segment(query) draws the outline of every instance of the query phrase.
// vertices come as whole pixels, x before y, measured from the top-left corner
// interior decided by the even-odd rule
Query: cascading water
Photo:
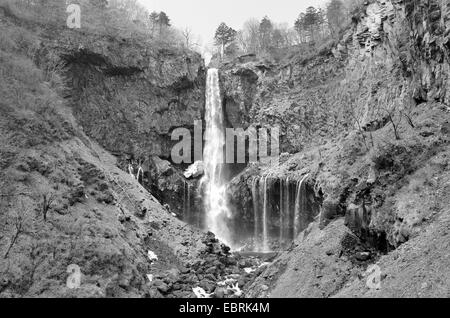
[[[201,188],[204,194],[205,216],[205,227],[211,231],[221,240],[232,247],[231,231],[228,226],[231,216],[231,212],[227,206],[225,181],[223,177],[224,167],[224,157],[225,137],[224,118],[220,96],[219,78],[218,69],[209,69],[207,77],[206,98],[206,112],[205,119],[206,123],[205,142],[203,157],[205,173],[201,181]],[[306,181],[308,176],[304,176],[302,180],[296,182],[292,179],[280,180],[279,203],[279,241],[281,245],[291,240],[300,232],[303,214],[306,213]],[[275,183],[274,179],[266,175],[252,180],[251,191],[253,201],[254,217],[253,239],[255,252],[269,252],[271,243],[272,225],[274,215],[271,200],[276,191],[272,187]],[[190,206],[190,190],[187,184],[185,200]],[[186,215],[191,213],[186,205]]]
[[[290,193],[290,179],[291,178],[287,177],[286,182],[286,189],[285,187],[286,197],[285,210],[284,214],[286,215],[285,223],[284,221],[283,227],[284,239],[289,239],[289,235],[290,217],[290,212],[291,206],[290,202],[291,198]]]
[[[278,207],[279,229],[279,235],[278,239],[280,246],[283,246],[297,236],[304,228],[307,222],[309,222],[308,199],[306,194],[308,174],[300,180],[295,180],[291,178],[279,179],[279,203]],[[276,215],[271,202],[272,198],[277,195],[277,189],[272,186],[277,183],[275,179],[268,176],[263,176],[252,179],[251,190],[253,203],[254,217],[254,232],[253,236],[254,244],[254,250],[257,252],[270,252],[270,244],[274,238],[268,228],[273,228],[274,219]]]
[[[204,202],[205,206],[206,214],[205,220],[207,229],[214,233],[220,240],[229,245],[232,243],[230,231],[227,224],[231,216],[230,211],[227,206],[225,192],[226,188],[223,178],[223,157],[225,142],[224,126],[222,105],[220,97],[219,77],[217,69],[209,69],[207,74],[206,97],[206,114],[205,119],[206,123],[205,142],[205,147],[203,157],[205,169],[205,174],[201,182],[205,190],[205,198]]]
[[[192,221],[191,212],[191,193],[190,184],[187,182],[185,182],[184,185],[184,207],[183,205],[184,220],[188,223],[190,223]]]
[[[258,191],[258,180],[259,179],[255,178],[252,181],[252,192],[254,216],[254,241],[255,239],[256,241],[259,236],[259,211],[258,204],[259,200]]]
[[[297,193],[295,203],[294,225],[294,238],[298,235],[300,231],[301,219],[300,219],[303,213],[305,213],[306,207],[306,197],[305,193],[306,193],[305,187],[306,185],[305,181],[307,180],[308,175],[305,175],[302,180],[298,182],[297,187]]]
[[[268,207],[269,201],[268,203],[269,197],[268,190],[271,190],[267,186],[268,175],[267,177],[262,177],[262,181],[263,187],[262,185],[263,193],[263,239],[262,252],[268,252],[269,250],[269,246],[268,239],[269,241],[268,232],[268,221],[269,223]]]
[[[254,232],[253,236],[254,246],[254,250],[257,252],[270,252],[269,243],[269,225],[271,212],[270,205],[270,188],[269,184],[270,180],[268,176],[263,176],[259,178],[254,178],[252,181],[252,189],[251,187],[253,205],[254,217]]]
[[[280,234],[280,243],[282,243],[284,239],[284,229],[285,229],[284,225],[285,219],[285,214],[284,216],[285,211],[284,206],[285,206],[284,201],[284,186],[285,182],[282,178],[280,181],[280,193],[279,210],[279,214]]]

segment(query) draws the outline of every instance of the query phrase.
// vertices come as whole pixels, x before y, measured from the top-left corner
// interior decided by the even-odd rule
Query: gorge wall
[[[54,31],[43,35],[40,54],[51,59],[40,63],[62,66],[67,79],[65,97],[72,106],[74,115],[88,136],[118,157],[121,168],[126,170],[131,159],[143,168],[142,184],[153,193],[162,202],[168,204],[173,212],[183,216],[183,190],[188,184],[182,174],[183,166],[171,165],[171,150],[176,141],[171,140],[172,131],[176,128],[186,128],[193,131],[194,121],[204,118],[204,97],[206,76],[204,62],[200,54],[183,48],[160,43],[151,43],[147,39],[138,37],[118,38],[84,32],[75,32],[63,28],[56,36]]]
[[[371,130],[385,122],[386,112],[400,104],[407,111],[414,105],[427,101],[438,101],[448,105],[448,35],[449,29],[448,4],[437,1],[370,1],[354,13],[352,23],[339,40],[327,43],[318,48],[318,54],[304,55],[302,46],[288,53],[277,62],[270,59],[259,59],[251,55],[241,57],[222,66],[222,76],[224,103],[230,125],[246,127],[251,124],[258,126],[279,124],[282,131],[282,152],[297,152],[309,144],[320,144],[321,140],[356,127],[355,117],[363,129]]]

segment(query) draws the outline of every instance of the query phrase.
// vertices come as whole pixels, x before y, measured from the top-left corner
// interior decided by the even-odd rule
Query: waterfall
[[[205,219],[207,229],[211,231],[221,240],[230,246],[231,240],[231,235],[227,225],[227,222],[231,216],[230,212],[227,206],[225,192],[226,188],[222,178],[223,170],[223,157],[225,141],[222,104],[220,98],[219,76],[217,69],[209,69],[207,76],[206,99],[206,114],[205,119],[206,123],[205,142],[205,147],[203,157],[205,168],[205,174],[201,182],[205,187],[205,203],[206,215]]]
[[[302,215],[306,212],[306,184],[305,182],[308,176],[309,175],[305,175],[297,184],[297,192],[295,202],[294,223],[294,240],[299,233],[301,228],[301,219]]]
[[[292,216],[291,209],[291,205],[290,201],[291,199],[290,190],[291,192],[290,184],[290,180],[288,176],[286,179],[280,179],[280,202],[279,206],[280,220],[280,245],[289,240],[290,236],[291,214]]]
[[[284,203],[284,182],[285,182],[282,178],[280,181],[280,192],[279,211],[279,216],[280,236],[280,243],[282,243],[284,239],[284,229],[285,231],[284,223],[285,218],[284,214],[285,212],[283,201]]]
[[[267,182],[268,176],[266,176],[261,179],[263,186],[262,185],[263,193],[263,221],[262,219],[263,225],[263,244],[262,248],[263,252],[267,252],[269,251],[268,236],[268,223],[269,219],[268,215],[269,195],[268,191],[270,191],[270,186],[268,189],[267,184]]]
[[[136,177],[136,178],[138,181],[138,182],[143,183],[144,175],[142,167],[139,165],[138,171]],[[140,180],[139,178],[141,177],[142,178],[140,182],[139,180]]]
[[[306,189],[307,174],[300,180],[294,180],[289,177],[279,179],[279,204],[278,208],[279,216],[279,245],[281,246],[293,239],[303,230],[308,217]],[[272,211],[272,199],[277,189],[272,189],[274,182],[269,176],[262,176],[253,178],[251,185],[251,193],[253,202],[254,224],[253,235],[254,247],[254,251],[259,252],[270,252],[270,241],[274,239],[270,230],[276,211]]]
[[[270,252],[269,243],[269,236],[270,206],[269,202],[270,198],[270,186],[268,186],[269,176],[263,176],[259,178],[254,178],[252,181],[252,195],[254,218],[254,228],[253,232],[254,250],[258,252]],[[261,235],[262,237],[262,243],[261,240]]]
[[[185,181],[184,184],[184,200],[183,209],[184,221],[188,223],[192,222],[191,221],[191,196],[190,185],[189,183]]]
[[[259,235],[259,221],[260,223],[259,216],[259,210],[258,205],[259,201],[258,192],[258,180],[259,179],[255,178],[252,181],[252,195],[254,218],[254,241],[255,249],[257,249],[256,247],[256,243],[258,239]]]
[[[286,219],[284,227],[285,225],[285,234],[287,239],[289,239],[289,235],[290,217],[291,213],[290,212],[291,207],[290,202],[290,181],[289,177],[287,177],[286,184],[286,205],[285,203],[286,209],[285,211]]]

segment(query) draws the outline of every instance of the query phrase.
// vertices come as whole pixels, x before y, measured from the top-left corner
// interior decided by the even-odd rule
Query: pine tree
[[[315,33],[319,19],[319,14],[317,10],[313,7],[311,6],[306,9],[305,16],[305,20],[304,22],[306,30],[308,30],[312,41],[316,40],[315,39]]]
[[[294,27],[298,34],[299,34],[300,40],[302,43],[307,41],[306,40],[305,31],[306,31],[305,24],[305,13],[301,13],[297,19],[294,24]]]
[[[158,16],[157,22],[158,22],[160,33],[160,37],[163,29],[171,26],[170,20],[168,16],[165,12],[160,12]]]
[[[338,36],[341,29],[344,23],[346,18],[345,15],[345,9],[344,5],[341,0],[331,0],[331,2],[327,5],[326,14],[331,33],[332,36],[336,38]]]
[[[322,25],[324,21],[323,15],[321,10],[318,10],[311,6],[306,9],[305,13],[301,13],[298,18],[295,22],[295,28],[296,30],[302,38],[309,37],[309,41],[314,41],[316,37],[316,33]]]
[[[158,22],[159,14],[155,11],[154,11],[149,15],[150,25],[152,36],[153,36],[155,31],[158,24]]]
[[[261,45],[263,50],[267,50],[270,46],[272,38],[273,30],[273,25],[270,19],[266,16],[262,19],[259,29],[261,40]]]
[[[223,57],[225,49],[225,46],[229,44],[235,40],[237,33],[235,30],[230,27],[228,27],[225,23],[221,23],[217,29],[215,35],[214,40],[215,38],[215,44],[221,48],[221,56]]]

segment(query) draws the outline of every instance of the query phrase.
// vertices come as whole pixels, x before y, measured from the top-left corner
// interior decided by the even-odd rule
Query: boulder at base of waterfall
[[[202,161],[197,161],[188,167],[188,168],[184,173],[185,178],[189,179],[192,178],[197,178],[204,174],[204,165]]]
[[[159,176],[167,174],[167,172],[171,170],[172,167],[171,166],[170,162],[162,159],[156,156],[153,157],[153,162],[155,166],[157,172]]]

